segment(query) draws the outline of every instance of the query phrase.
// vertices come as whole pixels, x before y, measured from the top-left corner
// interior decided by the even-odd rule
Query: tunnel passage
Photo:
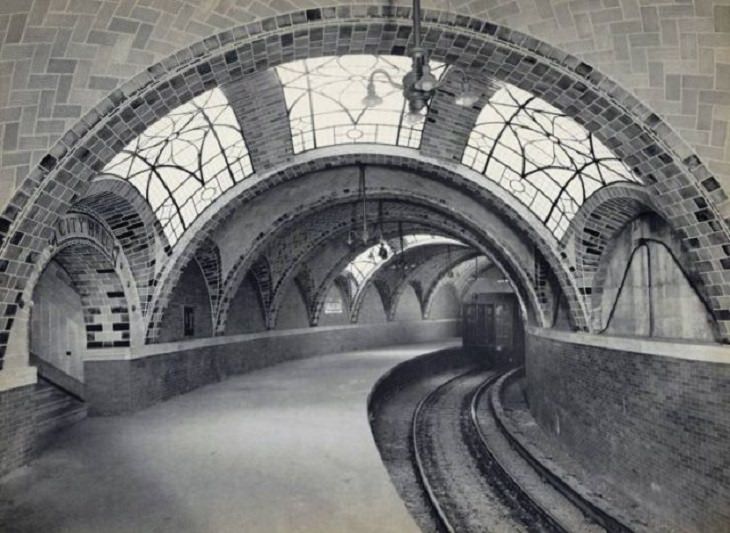
[[[373,342],[410,342],[459,334],[464,301],[509,285],[525,323],[527,390],[535,419],[599,475],[625,484],[649,506],[662,509],[678,529],[714,527],[729,497],[716,473],[726,461],[724,391],[713,379],[724,375],[730,326],[727,160],[726,7],[704,2],[678,6],[604,7],[588,14],[581,5],[490,5],[426,6],[421,27],[436,88],[417,114],[385,77],[401,80],[410,68],[415,36],[408,6],[400,5],[272,6],[266,16],[239,1],[192,7],[176,1],[135,7],[111,0],[103,6],[10,3],[0,22],[4,35],[1,79],[10,80],[1,114],[0,213],[0,412],[14,436],[0,441],[0,472],[28,460],[36,371],[28,365],[31,350],[51,352],[59,326],[48,309],[68,310],[67,348],[47,357],[86,382],[93,414],[129,413],[230,375],[321,351],[366,346]],[[57,228],[68,215],[93,217],[120,263],[98,261],[81,243],[58,251]],[[410,247],[405,240],[426,235],[435,242]],[[702,465],[688,450],[709,449]],[[593,461],[587,442],[606,460]],[[681,472],[683,488],[667,472]]]

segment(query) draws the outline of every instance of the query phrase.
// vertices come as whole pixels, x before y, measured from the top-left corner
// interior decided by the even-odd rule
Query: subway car
[[[462,308],[463,348],[478,351],[485,354],[496,367],[512,367],[522,365],[524,361],[524,327],[516,297],[513,293],[475,293],[468,302],[464,303]]]

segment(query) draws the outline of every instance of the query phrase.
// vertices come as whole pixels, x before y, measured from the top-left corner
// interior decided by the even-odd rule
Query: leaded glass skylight
[[[225,191],[252,173],[253,169],[238,121],[221,89],[214,88],[181,105],[153,124],[123,149],[105,168],[103,173],[128,181],[146,198],[157,217],[172,247],[182,234],[203,210]]]
[[[505,189],[527,206],[541,219],[556,238],[561,239],[579,208],[590,195],[609,183],[620,181],[637,181],[631,171],[600,141],[574,120],[536,96],[505,83],[483,108],[471,133],[462,158],[462,163],[482,173]]]
[[[385,71],[393,81],[400,83],[403,77],[411,69],[411,58],[396,56],[347,55],[339,57],[328,57],[298,60],[274,68],[283,86],[292,135],[293,148],[295,153],[326,146],[355,143],[377,143],[415,148],[419,147],[427,109],[415,115],[408,113],[407,104],[400,89],[392,86],[383,74],[374,75],[374,83],[377,94],[384,100],[379,106],[366,107],[363,103],[371,73],[377,69]],[[432,73],[437,77],[444,73],[444,64],[431,62]]]
[[[349,274],[355,281],[358,287],[362,286],[363,281],[367,280],[377,268],[385,262],[394,252],[387,241],[383,241],[382,245],[388,253],[386,258],[381,257],[379,253],[381,242],[367,249],[350,262],[344,269],[345,274]]]
[[[381,242],[370,247],[360,254],[347,265],[344,269],[344,273],[349,275],[354,280],[359,288],[363,282],[368,280],[378,268],[396,253],[400,246],[397,242],[392,246],[387,240],[383,240],[382,245],[388,253],[384,259],[380,254]],[[439,235],[427,234],[409,234],[403,236],[403,251],[413,247],[428,244],[439,244],[461,246],[465,245],[457,240]],[[398,237],[394,240],[398,241]]]

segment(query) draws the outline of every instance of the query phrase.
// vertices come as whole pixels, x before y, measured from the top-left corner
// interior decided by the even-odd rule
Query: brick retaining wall
[[[596,474],[619,486],[628,494],[674,523],[679,531],[730,532],[730,371],[730,364],[646,354],[564,341],[533,334],[527,337],[526,368],[530,409],[542,427],[556,435],[574,457]],[[702,345],[686,345],[686,350],[702,350]]]
[[[260,333],[217,339],[209,345],[191,342],[186,349],[172,343],[168,352],[165,346],[155,347],[157,353],[134,359],[94,360],[85,362],[86,395],[91,414],[110,415],[135,411],[207,384],[217,382],[230,375],[240,374],[289,360],[324,354],[363,349],[394,344],[425,342],[459,335],[459,322],[455,320],[434,320],[350,326],[340,326]]]

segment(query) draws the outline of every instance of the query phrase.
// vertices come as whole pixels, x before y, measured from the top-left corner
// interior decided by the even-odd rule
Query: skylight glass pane
[[[345,273],[349,273],[356,282],[358,287],[384,262],[388,259],[380,258],[379,251],[381,244],[380,242],[361,253],[344,268]],[[387,242],[383,241],[382,246],[384,246],[388,252],[388,257],[392,256],[392,250]]]
[[[347,55],[343,56],[299,60],[275,67],[283,88],[291,127],[293,147],[295,153],[326,146],[357,143],[376,143],[418,148],[426,115],[426,108],[416,116],[407,114],[407,105],[400,89],[392,86],[387,80],[388,75],[395,83],[401,83],[403,76],[411,69],[411,58],[397,56]],[[370,76],[376,69],[385,73],[375,74],[374,83],[377,95],[383,100],[379,106],[367,108],[363,104]],[[432,73],[439,78],[445,69],[442,63],[431,62]]]
[[[104,169],[103,174],[110,175],[129,181],[147,200],[156,215],[172,247],[182,234],[205,208],[230,187],[254,172],[239,124],[223,92],[216,88],[202,94],[177,108],[150,126],[140,135],[126,146]]]
[[[507,190],[534,212],[558,239],[562,237],[579,208],[589,196],[605,185],[618,181],[638,181],[631,171],[600,141],[574,120],[543,100],[509,84],[503,84],[481,111],[463,154],[462,163],[478,171]]]
[[[362,288],[364,283],[368,281],[376,270],[385,262],[394,255],[395,251],[386,239],[370,247],[360,254],[343,269],[343,275],[354,282],[356,286],[354,293],[358,290]],[[463,243],[457,240],[439,235],[427,234],[409,234],[403,236],[403,249],[406,250],[411,247],[426,244],[438,244],[464,246]],[[381,245],[388,251],[386,258],[382,258],[379,253]],[[399,244],[395,244],[397,249]]]

